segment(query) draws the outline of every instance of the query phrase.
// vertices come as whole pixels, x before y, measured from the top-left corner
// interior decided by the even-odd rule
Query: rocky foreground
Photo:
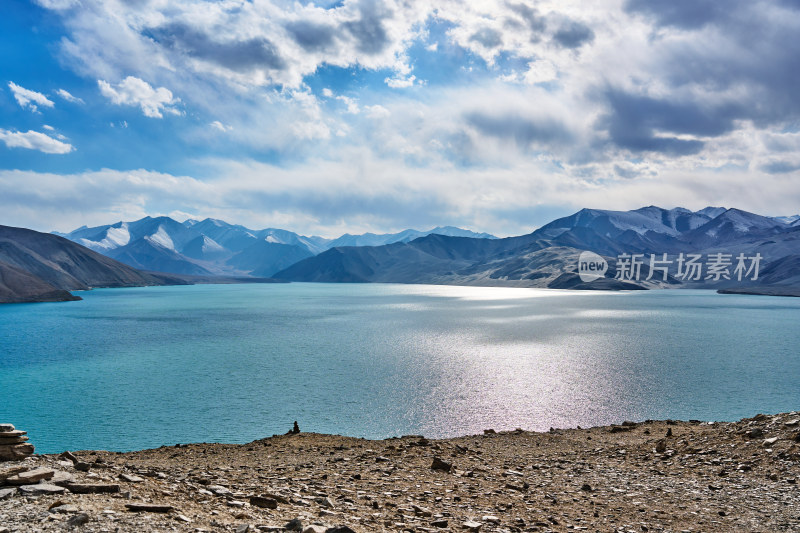
[[[0,533],[76,530],[90,532],[210,531],[252,532],[265,531],[347,532],[414,531],[520,532],[525,531],[799,531],[800,523],[800,414],[796,412],[770,416],[763,415],[733,423],[652,421],[586,429],[552,430],[547,433],[516,431],[440,440],[412,436],[378,441],[305,433],[277,436],[243,445],[195,444],[126,453],[92,451],[36,456],[0,463]]]

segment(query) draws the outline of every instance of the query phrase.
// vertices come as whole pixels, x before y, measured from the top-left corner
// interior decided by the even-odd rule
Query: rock
[[[484,429],[483,431],[484,435],[487,435],[496,434],[496,431],[493,429]]]
[[[295,518],[290,521],[286,524],[285,523],[284,529],[288,531],[302,531],[303,529],[302,523],[299,518]]]
[[[471,531],[479,531],[483,524],[475,521],[470,520],[464,523],[463,522],[462,527]]]
[[[7,445],[0,446],[0,461],[7,461],[20,460],[30,456],[34,453],[34,446],[29,443],[21,443],[23,444]]]
[[[167,513],[173,510],[173,506],[168,505],[148,504],[142,503],[133,503],[129,504],[125,504],[125,506],[129,511],[134,512],[148,512]]]
[[[443,471],[450,472],[452,468],[452,464],[448,463],[437,457],[434,457],[432,462],[431,469],[434,470],[438,470]]]
[[[191,519],[184,515],[180,514],[175,517],[175,518],[180,521],[186,523],[191,523]]]
[[[431,526],[439,528],[447,528],[448,526],[448,520],[444,519],[439,519],[432,522],[431,521]]]
[[[24,494],[29,495],[61,494],[67,490],[63,487],[50,484],[41,483],[39,484],[19,486],[19,491]]]
[[[17,491],[17,489],[15,488],[0,488],[0,500],[2,500],[14,495]]]
[[[665,439],[661,439],[656,443],[655,450],[658,453],[664,453],[667,449],[667,444]]]
[[[64,486],[75,481],[74,475],[70,473],[62,471],[55,471],[53,477],[49,479],[50,483],[55,485]]]
[[[303,533],[324,533],[329,529],[324,526],[320,525],[310,525],[302,529]]]
[[[325,530],[325,533],[356,533],[355,531],[350,528],[346,526],[335,526]]]
[[[766,446],[770,446],[774,444],[778,441],[778,437],[774,437],[766,439],[763,442],[763,446],[768,447]]]
[[[29,440],[29,437],[25,436],[7,437],[0,433],[0,445],[10,445],[14,444],[23,443]]]
[[[211,485],[207,487],[210,491],[219,496],[226,496],[233,493],[233,492],[225,487],[218,485]]]
[[[334,508],[334,505],[332,501],[328,498],[318,497],[319,498],[315,498],[315,502],[319,505],[326,508],[330,509]]]
[[[72,483],[66,484],[66,488],[71,492],[75,494],[91,494],[112,493],[116,493],[120,492],[120,486],[117,484],[93,484]]]
[[[5,482],[9,485],[26,485],[35,483],[52,478],[54,474],[54,470],[46,468],[37,468],[37,469],[21,472],[7,478]]]
[[[668,428],[668,432],[667,430],[665,437],[672,437],[673,435],[672,428]]]
[[[8,431],[0,433],[0,437],[5,438],[13,438],[20,437],[28,434],[27,433],[26,431],[16,430],[10,430],[12,431]]]
[[[591,492],[593,490],[590,484],[586,483],[584,483],[581,488],[582,491]]]
[[[755,427],[750,430],[747,434],[748,437],[752,439],[759,438],[763,436],[763,431],[760,427]]]
[[[250,525],[248,524],[241,524],[236,527],[236,533],[247,533],[251,531],[252,529]]]
[[[484,522],[488,522],[494,524],[498,524],[500,523],[500,519],[496,516],[492,515],[487,515],[482,517],[482,521]]]
[[[127,474],[123,473],[118,477],[124,481],[131,483],[140,483],[144,482],[144,478],[134,475]]]
[[[785,422],[784,421],[784,425],[788,427],[798,426],[800,423],[800,419],[796,418],[794,419],[789,420]]]
[[[92,465],[89,463],[79,461],[74,463],[74,468],[79,471],[84,472],[88,472],[90,469]]]
[[[15,466],[13,467],[7,467],[1,470],[0,471],[0,485],[3,485],[6,479],[19,473],[29,470],[29,468],[24,466]]]
[[[48,510],[52,513],[68,514],[75,513],[79,512],[79,508],[76,505],[66,504],[62,502],[56,502],[60,504],[56,506],[51,506]]]
[[[3,433],[12,432],[15,430],[15,426],[11,424],[7,423],[2,423],[4,424],[0,424],[0,433]]]
[[[90,521],[89,516],[85,513],[80,513],[70,518],[67,522],[67,526],[71,528],[76,527],[87,524]]]
[[[262,496],[252,496],[249,500],[250,504],[262,508],[273,509],[277,509],[279,503],[274,498]]]
[[[67,460],[73,463],[75,463],[79,462],[79,460],[75,455],[68,451],[63,451],[58,457],[61,459]]]

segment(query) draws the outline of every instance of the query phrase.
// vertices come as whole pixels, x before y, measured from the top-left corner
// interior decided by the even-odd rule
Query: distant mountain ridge
[[[486,233],[478,233],[450,226],[434,228],[428,231],[408,230],[392,234],[381,234],[343,235],[335,240],[315,236],[307,237],[287,230],[272,228],[257,230],[215,219],[176,221],[169,217],[161,216],[89,228],[84,226],[66,234],[56,233],[86,247],[139,269],[193,275],[247,275],[268,277],[298,261],[338,246],[376,246],[398,242],[406,242],[434,233],[446,235],[492,239],[496,237]]]
[[[667,276],[651,274],[647,264],[641,266],[641,279],[614,279],[625,265],[616,263],[626,254],[637,254],[642,262],[654,253],[674,264],[682,253],[707,257],[714,253],[760,257],[761,278],[757,280],[714,279],[714,289],[766,284],[777,286],[800,284],[800,215],[769,217],[733,208],[711,206],[695,211],[680,207],[667,209],[652,205],[629,211],[585,209],[555,220],[526,235],[500,238],[444,225],[425,232],[409,230],[392,234],[343,235],[336,239],[303,236],[287,230],[272,228],[256,230],[214,219],[177,221],[167,217],[146,218],[136,221],[75,230],[66,237],[137,268],[205,276],[224,275],[273,277],[288,281],[351,282],[387,282],[592,289],[618,289],[684,287],[713,287],[708,280],[689,278],[676,272]],[[585,282],[579,277],[577,261],[582,251],[593,251],[607,260],[607,279]]]
[[[800,217],[767,217],[736,209],[710,207],[694,212],[684,208],[664,209],[654,205],[630,211],[583,209],[572,215],[555,220],[527,235],[494,240],[461,238],[433,235],[411,241],[373,247],[346,247],[336,248],[299,262],[273,276],[279,279],[293,281],[433,283],[442,284],[565,288],[662,288],[670,287],[723,288],[765,284],[773,286],[800,284]],[[707,258],[715,253],[729,254],[731,262],[739,253],[748,258],[760,257],[761,279],[702,279],[651,276],[647,259],[656,254],[675,265],[680,254],[692,254]],[[583,251],[592,251],[605,258],[609,266],[609,278],[589,283],[581,280],[577,270],[578,258]],[[613,279],[621,266],[618,258],[637,253],[643,262],[640,279]],[[735,265],[728,269],[729,276]]]

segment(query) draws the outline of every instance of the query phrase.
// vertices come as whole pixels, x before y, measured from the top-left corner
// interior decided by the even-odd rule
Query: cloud
[[[26,89],[10,81],[8,85],[11,90],[16,101],[23,109],[26,108],[37,114],[39,106],[50,108],[54,107],[54,103],[41,93]]]
[[[230,126],[226,125],[221,122],[217,120],[215,120],[209,124],[211,127],[219,131],[223,132],[227,132],[231,130],[233,128]]]
[[[64,89],[58,89],[56,92],[57,95],[68,102],[80,104],[84,104],[84,101],[80,98],[74,96],[70,93]]]
[[[180,99],[174,97],[169,89],[162,87],[154,89],[150,84],[136,77],[128,76],[120,83],[114,86],[103,80],[98,80],[98,85],[102,95],[109,99],[114,105],[139,106],[146,117],[162,118],[164,112],[175,115],[182,115],[181,111],[173,106],[180,104]]]
[[[41,151],[41,152],[51,154],[65,154],[74,150],[73,146],[69,144],[53,138],[43,133],[30,130],[26,132],[10,131],[4,129],[0,129],[0,139],[5,143],[8,148],[22,148]]]

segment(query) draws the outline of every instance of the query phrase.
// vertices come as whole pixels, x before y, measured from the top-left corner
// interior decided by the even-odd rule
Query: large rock
[[[29,443],[16,444],[0,445],[0,461],[5,461],[20,460],[30,456],[34,453],[34,446]]]
[[[5,483],[9,485],[27,485],[50,479],[54,476],[54,470],[46,468],[37,468],[37,469],[20,472],[7,478]]]
[[[61,494],[65,492],[66,488],[50,484],[40,483],[39,484],[25,485],[19,487],[20,492],[27,495]]]

